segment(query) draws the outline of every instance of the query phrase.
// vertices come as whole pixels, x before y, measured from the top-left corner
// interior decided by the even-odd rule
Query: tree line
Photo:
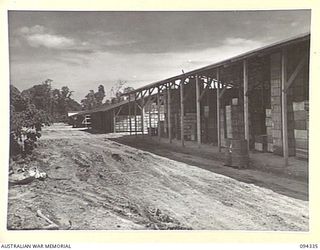
[[[107,98],[103,103],[103,101],[106,96],[105,90],[103,85],[99,85],[98,88],[97,92],[94,92],[94,90],[90,90],[88,94],[86,95],[84,99],[81,100],[82,109],[85,110],[91,110],[95,108],[101,107],[102,105],[106,106],[112,104],[117,103],[124,100],[123,94],[127,93],[134,90],[134,88],[132,87],[127,86],[127,82],[123,80],[119,80],[111,87],[110,92],[110,98]]]
[[[99,85],[97,93],[90,89],[88,94],[82,99],[80,104],[72,98],[73,91],[66,86],[61,87],[60,89],[52,88],[52,80],[48,79],[43,82],[21,92],[14,86],[10,84],[10,157],[13,158],[20,156],[26,157],[30,153],[36,145],[35,143],[41,135],[40,131],[43,125],[49,125],[54,122],[66,122],[68,118],[68,111],[90,110],[105,105],[109,105],[123,100],[122,94],[134,90],[130,87],[126,87],[126,81],[119,80],[110,90],[110,97],[104,101],[105,95],[104,85]]]

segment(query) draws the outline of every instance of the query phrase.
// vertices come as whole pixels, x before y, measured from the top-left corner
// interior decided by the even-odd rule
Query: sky
[[[49,79],[53,79],[52,86],[57,89],[67,85],[73,92],[73,98],[80,101],[91,89],[97,91],[99,84],[104,85],[108,98],[111,87],[120,80],[127,82],[127,86],[137,88],[147,84],[177,75],[182,73],[208,65],[248,51],[310,31],[310,24],[311,12],[307,10],[290,10],[286,11],[238,11],[218,12],[212,11],[202,12],[198,11],[192,12],[80,12],[44,11],[10,11],[8,16],[9,34],[10,84],[14,85],[21,91]]]

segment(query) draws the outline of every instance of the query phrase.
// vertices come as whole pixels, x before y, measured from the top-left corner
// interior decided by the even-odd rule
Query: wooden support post
[[[172,133],[171,116],[171,91],[171,87],[170,83],[169,83],[167,91],[168,111],[167,113],[168,117],[168,132],[169,142],[172,143]]]
[[[180,82],[180,124],[181,140],[181,144],[184,148],[185,144],[184,146],[184,81],[183,78]]]
[[[135,134],[137,137],[137,120],[136,105],[136,95],[135,93],[134,107],[134,118],[135,130]]]
[[[144,116],[145,112],[144,97],[142,97],[141,100],[141,123],[142,135],[144,135]]]
[[[151,125],[152,121],[151,117],[152,113],[151,110],[152,106],[152,102],[150,100],[148,103],[149,109],[149,113],[148,111],[149,116],[148,119],[149,117],[148,121],[149,119],[149,130],[148,133],[149,131],[149,136],[152,136],[151,130],[152,124]]]
[[[243,85],[244,111],[244,122],[245,134],[245,138],[247,141],[247,148],[249,152],[249,116],[248,97],[248,73],[247,62],[245,59],[243,62]]]
[[[158,139],[160,142],[161,138],[161,134],[160,119],[161,104],[160,101],[160,90],[158,87],[157,100],[157,105],[158,117],[157,115],[158,125],[157,127],[158,131]]]
[[[218,147],[218,151],[221,152],[221,141],[220,124],[220,90],[219,73],[219,69],[218,67],[216,72],[217,88],[217,95],[216,99],[217,103],[217,131]]]
[[[304,55],[302,59],[301,59],[296,67],[287,81],[286,80],[285,87],[285,94],[287,91],[290,87],[296,78],[299,73],[303,68],[306,65],[307,61],[307,55]],[[288,77],[287,75],[286,78]]]
[[[116,133],[116,118],[115,109],[113,109],[113,133]]]
[[[219,96],[220,98],[221,99],[227,89],[227,86],[223,84],[222,85],[222,91],[221,91]]]
[[[117,113],[116,114],[117,117],[121,111],[123,107],[124,106],[120,106]]]
[[[202,146],[201,145],[201,113],[200,98],[200,88],[199,79],[197,75],[196,76],[196,106],[196,110],[197,134],[197,139],[198,147]]]
[[[207,83],[207,85],[202,92],[199,97],[199,98],[196,99],[202,100],[203,97],[206,92],[210,87],[210,84]]]
[[[129,113],[129,124],[130,136],[132,134],[132,130],[131,115],[131,103],[130,94],[129,97],[129,101],[128,105]]]
[[[287,78],[287,71],[286,73],[287,67],[287,53],[286,49],[282,49],[281,60],[281,98],[282,126],[282,137],[283,151],[284,163],[285,167],[288,166],[288,140],[287,121],[287,95],[285,90]]]

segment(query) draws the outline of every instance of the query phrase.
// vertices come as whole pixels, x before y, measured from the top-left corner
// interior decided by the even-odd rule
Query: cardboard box
[[[267,152],[273,152],[273,143],[267,143]]]
[[[308,112],[309,108],[309,102],[307,101],[304,101],[300,102],[293,102],[293,110],[296,111],[300,111],[307,110]]]
[[[265,110],[266,112],[266,117],[271,118],[271,111],[272,113],[271,109],[267,109]]]
[[[299,130],[295,129],[294,132],[294,134],[296,139],[306,139],[307,141],[308,137],[308,131],[306,130]]]

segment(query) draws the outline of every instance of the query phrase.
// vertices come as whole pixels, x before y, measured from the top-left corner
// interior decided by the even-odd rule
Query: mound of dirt
[[[249,184],[190,165],[165,158],[108,140],[108,135],[100,134],[91,134],[60,125],[50,127],[50,130],[45,130],[39,142],[39,146],[35,153],[35,161],[31,163],[37,166],[47,173],[48,177],[42,181],[36,180],[26,185],[17,185],[9,187],[8,222],[8,229],[48,229],[49,224],[47,218],[60,229],[80,229],[84,230],[97,229],[105,230],[110,229],[148,229],[171,230],[206,229],[217,230],[281,230],[304,231],[308,230],[308,202],[281,195],[268,189]],[[36,216],[39,209],[44,217]]]

